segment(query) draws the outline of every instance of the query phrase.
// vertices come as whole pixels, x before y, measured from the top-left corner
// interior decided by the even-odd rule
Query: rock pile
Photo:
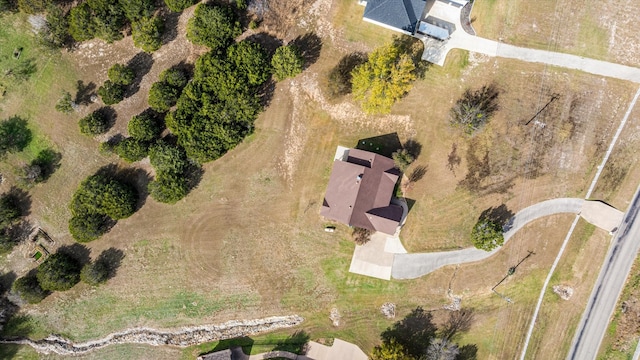
[[[331,309],[330,315],[329,317],[332,322],[333,326],[337,327],[340,326],[341,322],[341,316],[337,308],[336,309],[335,307]]]
[[[112,344],[123,344],[127,343],[146,344],[156,346],[166,345],[184,347],[212,341],[240,337],[298,325],[305,319],[296,315],[249,320],[231,321],[217,325],[207,325],[181,328],[175,331],[162,331],[149,328],[135,328],[111,334],[102,339],[76,344],[58,335],[53,335],[41,340],[33,340],[25,338],[0,339],[0,343],[5,343],[29,345],[39,352],[44,354],[55,353],[61,355],[73,355],[80,354],[105,347]]]
[[[395,311],[396,305],[393,303],[389,302],[382,304],[381,309],[380,309],[382,313],[386,318],[391,319],[395,318]]]
[[[573,294],[574,290],[570,287],[566,285],[554,285],[552,289],[553,289],[553,292],[560,296],[563,300],[569,300]]]

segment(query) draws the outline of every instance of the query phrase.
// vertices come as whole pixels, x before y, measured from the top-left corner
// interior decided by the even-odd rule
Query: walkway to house
[[[305,356],[285,351],[275,351],[251,355],[245,355],[241,347],[235,347],[231,349],[224,350],[198,357],[198,360],[214,360],[223,359],[246,360],[257,360],[279,358],[295,360],[368,360],[368,356],[356,345],[336,338],[331,346],[327,346],[313,341],[308,342]]]
[[[379,233],[375,233],[367,244],[362,246],[356,246],[349,271],[355,273],[387,280],[394,279],[410,279],[423,276],[443,266],[457,264],[468,263],[486,259],[500,251],[501,247],[488,252],[474,248],[468,248],[460,250],[426,253],[416,253],[408,254],[402,245],[398,237]],[[506,243],[515,233],[531,222],[546,216],[568,213],[578,214],[589,223],[608,231],[615,231],[622,220],[622,212],[600,201],[592,201],[575,198],[559,198],[541,202],[523,209],[514,215],[505,225],[503,229]]]
[[[540,63],[566,68],[578,70],[597,75],[631,81],[640,84],[640,68],[633,67],[592,59],[574,55],[543,50],[523,48],[483,38],[469,34],[463,30],[460,18],[460,9],[449,5],[446,12],[440,11],[445,20],[453,23],[456,29],[448,40],[442,41],[425,36],[415,35],[424,42],[425,48],[422,59],[438,65],[443,66],[447,55],[450,50],[456,48],[487,55],[494,57],[498,57],[522,60],[527,62]],[[442,8],[446,5],[437,4]]]

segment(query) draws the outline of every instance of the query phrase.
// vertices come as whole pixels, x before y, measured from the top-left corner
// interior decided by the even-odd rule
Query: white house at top
[[[456,29],[455,24],[451,21],[447,21],[443,14],[448,13],[444,7],[451,6],[459,9],[467,4],[468,0],[360,0],[359,3],[365,6],[363,20],[410,36],[428,36],[440,40],[447,40]]]

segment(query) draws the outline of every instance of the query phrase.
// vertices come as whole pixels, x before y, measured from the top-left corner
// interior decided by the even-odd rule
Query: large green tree
[[[104,133],[108,130],[110,126],[110,122],[108,117],[102,109],[99,109],[86,116],[79,121],[79,125],[81,133],[86,135],[93,136],[98,135]]]
[[[496,221],[486,218],[481,218],[474,226],[471,233],[471,240],[475,247],[486,251],[490,251],[504,244],[504,238],[502,225]]]
[[[352,73],[352,90],[354,98],[360,101],[364,111],[368,113],[389,113],[392,105],[409,91],[415,78],[415,65],[410,54],[404,53],[399,45],[391,44],[379,48],[370,54],[367,62],[356,67]]]
[[[92,39],[95,31],[93,22],[91,9],[88,3],[84,2],[72,8],[69,14],[69,32],[73,39],[80,42]]]
[[[185,9],[197,3],[199,1],[197,0],[164,0],[164,1],[166,5],[171,11],[176,12],[181,12]]]
[[[151,141],[156,139],[159,137],[163,130],[161,122],[156,115],[149,111],[146,111],[138,115],[133,116],[128,123],[127,127],[129,135],[134,138],[141,141]]]
[[[80,276],[81,266],[77,260],[65,253],[61,253],[57,252],[47,257],[42,264],[38,265],[37,276],[38,282],[42,288],[42,289],[50,291],[65,291],[70,289],[80,281]]]
[[[100,97],[105,105],[111,105],[116,104],[120,102],[124,99],[126,89],[124,85],[114,82],[110,80],[106,80],[104,84],[98,88],[97,92]]]
[[[277,48],[271,60],[271,63],[275,79],[279,81],[287,78],[294,77],[303,71],[304,61],[298,49],[295,45],[287,45],[285,46],[281,46]]]
[[[205,45],[214,50],[224,48],[230,45],[235,37],[239,36],[242,32],[242,28],[235,14],[229,7],[212,3],[202,3],[197,6],[193,17],[189,21],[187,27],[187,38],[194,43],[200,45]]]
[[[115,153],[123,159],[128,162],[133,162],[141,160],[148,155],[148,150],[149,146],[147,142],[136,139],[132,137],[130,137],[122,140],[116,144],[114,149]]]
[[[176,67],[175,67],[164,70],[159,77],[159,81],[152,84],[149,94],[149,106],[154,110],[158,112],[165,112],[175,105],[179,97],[181,92],[187,83],[188,79],[184,71]]]
[[[65,45],[69,39],[69,26],[67,17],[61,7],[57,6],[50,6],[47,8],[46,23],[46,29],[42,34],[45,41],[55,47],[60,47]]]
[[[113,83],[127,86],[131,84],[135,77],[135,73],[131,67],[121,64],[117,63],[113,65],[108,69],[108,77]]]

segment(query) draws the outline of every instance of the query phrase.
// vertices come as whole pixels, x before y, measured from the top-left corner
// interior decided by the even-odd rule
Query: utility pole
[[[540,114],[553,102],[560,97],[560,95],[556,93],[554,93],[549,101],[529,120],[524,124],[525,126],[532,122],[536,117]]]
[[[528,255],[519,261],[516,265],[509,268],[507,273],[491,290],[509,303],[513,303],[511,299],[499,293],[495,290],[500,284],[510,276],[511,276],[515,273],[518,266],[523,263],[526,259],[535,254],[534,252],[529,250]]]

